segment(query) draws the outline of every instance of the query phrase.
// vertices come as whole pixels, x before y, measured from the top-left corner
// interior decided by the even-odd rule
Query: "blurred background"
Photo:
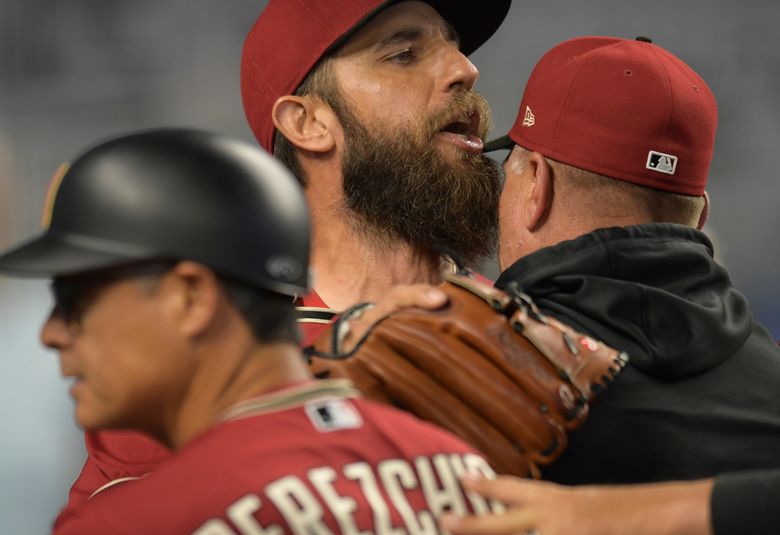
[[[239,60],[243,38],[266,2],[259,0],[185,0],[113,2],[102,0],[0,0],[0,249],[37,232],[47,185],[57,166],[100,138],[127,130],[164,125],[203,127],[252,140],[243,116],[239,88]],[[708,81],[720,104],[720,122],[709,188],[713,209],[706,231],[714,238],[720,258],[729,268],[736,284],[750,299],[756,316],[780,339],[780,303],[776,265],[780,262],[778,152],[780,146],[780,48],[771,37],[780,23],[780,3],[768,0],[703,0],[643,2],[631,0],[514,0],[508,20],[489,43],[471,57],[482,73],[478,86],[494,107],[494,135],[504,134],[513,123],[525,79],[540,56],[557,42],[579,35],[647,36],[682,58]],[[84,459],[82,436],[73,423],[72,407],[54,354],[42,350],[36,335],[50,304],[45,283],[0,278],[0,509],[0,533],[46,533]]]

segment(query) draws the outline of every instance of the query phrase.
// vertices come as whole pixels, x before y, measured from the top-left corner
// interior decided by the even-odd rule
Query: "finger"
[[[365,310],[358,318],[348,320],[349,326],[346,334],[341,341],[342,350],[349,351],[359,342],[372,326],[386,317],[406,308],[416,307],[431,310],[439,308],[447,303],[448,299],[447,295],[437,287],[425,284],[415,284],[413,285],[400,285],[393,288],[386,296],[374,306]]]
[[[526,496],[530,493],[534,492],[533,488],[542,485],[542,483],[526,480],[511,476],[500,476],[494,479],[490,479],[478,474],[466,474],[461,477],[461,483],[466,489],[477,493],[485,497],[501,501],[509,505],[516,505],[521,504],[526,501]]]
[[[447,296],[442,290],[434,286],[426,284],[414,284],[412,285],[403,285],[394,287],[388,294],[387,304],[389,308],[395,311],[410,307],[418,307],[428,309],[433,309],[443,306],[447,301]]]
[[[414,285],[403,285],[394,287],[389,293],[372,308],[368,310],[359,318],[360,322],[370,325],[391,314],[407,308],[416,307],[430,310],[439,308],[447,303],[447,297],[445,293],[436,287],[425,284],[416,284]]]
[[[535,526],[535,520],[530,514],[521,510],[512,510],[505,513],[480,516],[466,516],[460,517],[451,513],[447,513],[441,516],[439,520],[441,528],[455,535],[498,535],[522,533],[526,533]]]

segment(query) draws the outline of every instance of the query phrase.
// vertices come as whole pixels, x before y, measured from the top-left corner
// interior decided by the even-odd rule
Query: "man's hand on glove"
[[[440,288],[418,285],[395,288],[378,306],[359,305],[345,312],[308,352],[313,373],[319,377],[350,378],[366,397],[397,406],[452,432],[484,453],[498,472],[539,478],[539,465],[549,464],[563,452],[567,441],[566,432],[581,425],[588,413],[590,401],[616,376],[628,357],[540,313],[529,297],[521,293],[511,295],[463,275],[452,275]]]

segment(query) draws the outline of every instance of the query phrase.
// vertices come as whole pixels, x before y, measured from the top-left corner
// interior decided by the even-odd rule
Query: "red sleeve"
[[[337,317],[337,311],[330,308],[313,289],[310,293],[296,300],[296,311],[298,327],[301,333],[301,347],[307,347],[313,344],[313,343],[323,331],[327,329],[331,323]]]
[[[85,435],[87,458],[84,466],[79,476],[72,486],[69,495],[69,500],[66,510],[86,500],[96,491],[110,483],[120,481],[125,478],[136,478],[152,472],[158,464],[171,455],[171,451],[147,436],[137,432],[127,431],[106,431],[94,432],[87,431]]]
[[[299,327],[301,334],[301,341],[302,339],[301,347],[307,347],[313,344],[313,343],[319,336],[323,332],[330,326],[330,323],[305,323],[299,322]]]
[[[69,507],[61,513],[55,522],[52,531],[52,535],[100,535],[108,533],[115,535],[120,535],[129,532],[123,526],[119,525],[113,515],[107,515],[100,509],[82,505],[75,507]]]

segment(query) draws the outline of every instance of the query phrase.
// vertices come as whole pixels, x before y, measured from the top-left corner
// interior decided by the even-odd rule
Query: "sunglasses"
[[[156,260],[130,264],[62,277],[55,278],[50,285],[54,301],[54,310],[63,320],[68,325],[78,324],[89,307],[102,290],[115,283],[126,279],[157,276],[164,274],[175,265],[177,261],[165,260]]]

